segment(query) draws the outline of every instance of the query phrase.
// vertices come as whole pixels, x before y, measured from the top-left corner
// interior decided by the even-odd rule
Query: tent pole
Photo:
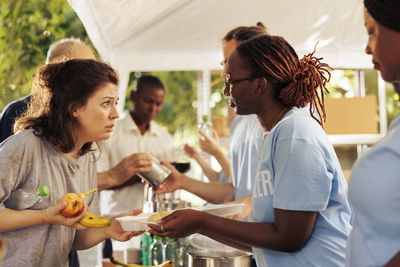
[[[200,122],[201,124],[203,115],[208,115],[210,122],[211,120],[211,112],[210,105],[211,85],[210,87],[211,81],[211,72],[209,69],[205,69],[200,72],[198,72],[197,91],[198,105],[197,116],[197,120],[199,124]]]
[[[117,108],[120,115],[121,117],[124,108],[126,92],[128,87],[130,72],[121,68],[117,68],[119,77],[119,99]]]

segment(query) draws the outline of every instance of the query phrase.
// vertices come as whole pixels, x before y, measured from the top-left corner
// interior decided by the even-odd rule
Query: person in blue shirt
[[[192,147],[186,145],[185,150],[189,156],[195,158],[205,173],[213,182],[207,183],[192,179],[184,175],[177,176],[165,183],[163,187],[155,191],[157,193],[171,192],[177,189],[184,189],[212,203],[221,203],[225,202],[234,203],[244,203],[245,205],[239,214],[235,215],[235,219],[247,220],[251,210],[251,195],[257,161],[259,146],[265,133],[258,121],[255,114],[235,116],[230,129],[231,136],[228,154],[228,159],[224,159],[224,151],[218,144],[217,138],[210,138],[204,135],[199,138],[199,145],[202,150],[214,156],[222,167],[222,171],[219,173],[213,170]],[[224,78],[226,74],[226,61],[229,56],[239,44],[257,36],[268,34],[265,27],[260,21],[254,26],[239,26],[229,31],[222,39],[222,49],[224,60],[220,63],[223,66],[222,75]],[[229,167],[231,171],[229,176]]]
[[[236,221],[189,209],[176,211],[159,221],[159,225],[151,225],[151,233],[162,236],[183,237],[197,232],[237,248],[253,252],[258,267],[267,266],[343,266],[345,262],[345,249],[348,236],[351,230],[351,211],[347,197],[347,184],[334,150],[322,127],[325,116],[323,95],[326,84],[329,79],[329,66],[314,56],[314,52],[304,56],[300,61],[294,49],[280,36],[262,35],[240,44],[227,60],[225,95],[229,97],[229,103],[238,115],[256,114],[265,131],[270,131],[261,144],[252,196],[252,222]]]
[[[400,115],[397,115],[391,123],[388,133],[383,139],[370,149],[357,161],[352,170],[349,180],[349,196],[355,215],[354,226],[349,238],[346,253],[346,266],[400,266],[400,175]],[[379,71],[383,79],[388,82],[398,83],[400,79],[400,16],[400,2],[391,0],[364,0],[364,19],[369,38],[365,49],[366,53],[372,55],[372,61],[375,69]]]

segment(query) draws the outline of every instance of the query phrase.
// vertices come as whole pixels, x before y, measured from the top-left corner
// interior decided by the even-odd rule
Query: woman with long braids
[[[346,195],[347,187],[338,159],[322,127],[325,116],[323,95],[329,76],[329,66],[323,63],[311,53],[300,60],[293,49],[282,37],[265,35],[252,39],[239,45],[227,60],[225,94],[238,115],[257,114],[260,123],[268,134],[261,145],[252,198],[252,222],[236,221],[189,209],[176,211],[159,221],[160,225],[151,225],[152,233],[160,236],[179,237],[186,236],[196,232],[210,237],[234,247],[253,252],[258,266],[343,266],[345,261],[345,249],[348,235],[351,229],[351,212]]]
[[[346,254],[346,266],[400,266],[400,158],[400,115],[398,114],[391,123],[388,133],[381,141],[371,148],[357,161],[352,170],[349,182],[349,196],[354,212],[354,227],[349,237]],[[364,0],[364,15],[365,25],[369,38],[365,49],[366,53],[372,55],[372,61],[374,68],[380,72],[382,78],[387,82],[400,83],[400,1],[390,0]]]

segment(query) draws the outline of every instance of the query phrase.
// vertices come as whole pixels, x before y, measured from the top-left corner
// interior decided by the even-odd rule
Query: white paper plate
[[[117,218],[115,219],[121,224],[122,228],[126,231],[140,231],[144,230],[147,231],[150,229],[147,225],[150,223],[147,220],[149,216],[154,213],[143,213],[136,216],[128,216]],[[224,217],[234,215],[240,212],[241,208],[245,205],[242,203],[238,204],[223,204],[209,205],[197,207],[189,208],[192,209],[209,213],[213,215]],[[155,222],[151,224],[156,224]]]
[[[144,231],[142,230],[148,231],[150,228],[146,225],[151,224],[157,224],[155,223],[149,223],[147,220],[149,216],[153,214],[154,213],[143,213],[136,216],[128,216],[116,218],[117,221],[121,224],[122,228],[126,231]]]
[[[197,207],[191,208],[192,209],[209,213],[213,215],[224,217],[229,216],[231,216],[239,213],[244,205],[244,203],[239,203],[237,204],[216,204]]]

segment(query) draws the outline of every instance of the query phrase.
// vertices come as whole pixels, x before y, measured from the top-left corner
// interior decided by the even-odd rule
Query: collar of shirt
[[[124,124],[124,128],[128,131],[132,131],[138,133],[136,134],[141,134],[140,130],[130,114],[128,113],[127,113],[124,115],[128,117],[124,119],[120,122]],[[159,134],[156,128],[157,128],[155,123],[152,120],[149,125],[149,129],[147,130],[146,131],[144,135],[151,135],[158,136]]]

